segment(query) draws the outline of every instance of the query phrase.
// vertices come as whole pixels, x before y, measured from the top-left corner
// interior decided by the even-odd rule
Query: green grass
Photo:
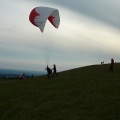
[[[59,77],[55,76],[54,78],[49,79],[45,76],[31,78],[23,80],[0,80],[0,120],[120,120],[120,64],[115,64],[114,68],[114,72],[109,72],[109,65],[107,64],[102,66],[100,65],[94,65],[70,70],[59,73]]]

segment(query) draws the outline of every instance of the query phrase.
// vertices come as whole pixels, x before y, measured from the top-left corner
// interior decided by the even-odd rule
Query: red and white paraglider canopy
[[[56,28],[58,28],[60,23],[59,11],[57,9],[46,7],[37,7],[33,9],[30,14],[29,17],[30,22],[34,25],[40,28],[41,32],[45,31],[44,30],[45,25],[47,20],[48,19],[52,25]]]

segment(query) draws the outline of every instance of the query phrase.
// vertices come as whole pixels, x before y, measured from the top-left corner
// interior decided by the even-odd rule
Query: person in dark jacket
[[[110,72],[113,71],[114,61],[113,57],[111,60],[110,68]]]
[[[56,73],[57,77],[58,75],[56,68],[56,65],[54,63],[53,68],[53,77]]]
[[[47,75],[49,79],[50,75],[52,75],[52,70],[47,66],[45,70],[47,71]]]

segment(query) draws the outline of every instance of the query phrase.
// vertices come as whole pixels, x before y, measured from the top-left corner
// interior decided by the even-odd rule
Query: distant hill
[[[36,71],[22,70],[8,69],[0,69],[0,78],[4,78],[2,77],[7,78],[13,78],[17,77],[23,73],[25,73],[25,75],[29,77],[29,76],[33,75],[36,76],[40,76],[46,73],[42,71]]]

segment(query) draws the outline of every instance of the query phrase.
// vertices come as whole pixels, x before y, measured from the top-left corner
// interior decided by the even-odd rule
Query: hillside
[[[101,65],[93,65],[61,72],[60,72],[58,77],[56,76],[53,78],[47,79],[47,77],[45,76],[31,78],[23,80],[0,80],[0,120],[120,120],[120,94],[119,96],[120,90],[120,64],[116,63],[114,67],[114,72],[109,72],[109,64]]]

